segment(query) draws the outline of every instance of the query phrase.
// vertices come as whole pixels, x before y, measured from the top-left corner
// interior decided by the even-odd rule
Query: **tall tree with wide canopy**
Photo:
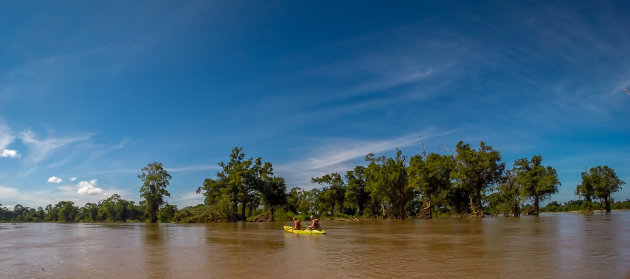
[[[471,214],[477,216],[483,216],[482,199],[483,193],[488,187],[501,181],[502,174],[505,168],[505,164],[500,162],[501,160],[500,153],[481,140],[479,150],[472,149],[470,145],[460,141],[457,145],[455,160],[455,168],[451,175],[456,181],[458,186],[469,192],[469,198]]]
[[[500,206],[501,211],[507,214],[510,214],[515,217],[520,216],[521,192],[519,183],[517,181],[515,171],[509,171],[505,172],[504,180],[498,185],[497,189],[500,196],[502,202]]]
[[[145,211],[151,223],[157,223],[157,212],[160,206],[164,204],[164,196],[170,196],[170,194],[166,188],[170,182],[171,176],[163,166],[163,164],[159,162],[153,162],[144,167],[138,177],[144,182],[140,189],[141,195],[145,200]]]
[[[308,191],[304,189],[298,187],[294,187],[289,191],[287,199],[288,207],[292,212],[310,214],[320,214],[317,212],[318,204],[318,197],[320,194],[321,190],[314,188]]]
[[[286,186],[282,187],[283,184],[273,176],[273,168],[271,163],[265,162],[259,157],[254,160],[253,158],[245,159],[245,154],[242,147],[235,147],[232,151],[228,162],[220,162],[221,171],[217,171],[216,179],[205,178],[203,186],[197,188],[197,193],[202,193],[205,197],[205,204],[216,207],[221,218],[225,218],[231,221],[246,220],[246,208],[248,208],[248,204],[256,204],[261,197],[259,195],[283,195],[275,191],[283,191],[286,196]],[[283,198],[277,197],[267,196],[269,197],[262,197],[264,202]],[[239,203],[241,206],[241,214],[237,214]],[[273,204],[274,209],[277,204]]]
[[[534,213],[537,217],[539,214],[539,203],[551,195],[558,192],[558,187],[560,183],[555,169],[550,166],[545,166],[541,165],[542,159],[541,155],[534,155],[530,161],[524,158],[522,158],[515,161],[514,166],[514,170],[516,173],[516,180],[520,187],[522,196],[526,198],[531,198],[534,203]]]
[[[626,183],[618,178],[614,170],[605,165],[606,166],[599,166],[591,168],[588,172],[581,172],[582,179],[582,183],[577,186],[576,193],[584,197],[586,201],[590,202],[593,197],[598,198],[604,203],[606,212],[611,212],[610,203],[612,193],[621,190],[621,185]]]
[[[250,167],[253,159],[244,160],[245,154],[242,152],[243,148],[235,147],[230,154],[230,160],[226,163],[221,161],[218,165],[223,169],[216,173],[216,179],[206,178],[202,186],[197,189],[197,193],[202,193],[205,197],[205,204],[216,206],[221,215],[231,221],[238,221],[238,203],[247,200],[249,193],[254,189],[250,189],[248,182],[248,178],[251,172]]]
[[[286,185],[284,179],[272,177],[274,176],[273,169],[271,162],[263,162],[261,157],[256,158],[248,171],[244,173],[246,177],[244,189],[246,190],[242,195],[242,216],[245,216],[245,209],[248,204],[256,204],[256,199],[260,199],[260,195],[255,194],[258,193],[262,195],[262,199],[265,204],[272,212],[272,222],[273,220],[273,212],[275,212],[275,206],[279,205],[286,202]]]
[[[383,217],[390,216],[397,219],[404,219],[406,215],[405,212],[405,206],[410,197],[410,192],[408,186],[408,179],[407,168],[405,164],[407,157],[403,155],[401,150],[397,150],[395,158],[389,158],[384,156],[376,157],[371,153],[367,155],[365,160],[369,163],[365,170],[366,178],[366,185],[370,193],[373,202],[382,202],[381,205]],[[394,211],[388,214],[385,203],[388,203]]]
[[[408,168],[409,178],[409,184],[410,188],[415,188],[419,190],[422,196],[422,207],[420,211],[420,217],[428,219],[432,218],[432,211],[433,205],[432,201],[435,195],[441,191],[449,188],[451,184],[451,179],[450,174],[454,168],[454,161],[452,156],[448,155],[443,155],[432,153],[427,156],[416,155],[412,157]]]
[[[370,199],[369,193],[366,187],[365,167],[361,166],[357,166],[352,170],[346,172],[345,176],[347,183],[346,196],[346,200],[351,206],[355,206],[358,210],[358,215],[363,216],[366,206]]]
[[[262,188],[259,188],[264,205],[269,209],[272,223],[275,220],[274,216],[276,207],[280,205],[286,204],[287,200],[286,183],[284,179],[280,177],[272,177],[263,181]]]
[[[312,178],[312,183],[317,183],[321,185],[329,185],[324,188],[322,193],[321,198],[323,202],[331,207],[331,217],[334,217],[334,210],[338,204],[340,209],[343,205],[345,198],[345,194],[346,186],[344,181],[339,173],[330,173],[332,174],[327,174],[321,177]]]

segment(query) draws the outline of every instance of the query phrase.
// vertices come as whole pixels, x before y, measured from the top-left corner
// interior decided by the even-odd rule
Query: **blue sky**
[[[185,206],[203,201],[194,191],[206,177],[215,177],[218,161],[225,161],[232,147],[241,145],[248,156],[260,157],[273,163],[276,174],[285,177],[290,187],[313,188],[309,178],[333,171],[345,171],[360,163],[369,151],[392,156],[397,146],[410,156],[422,151],[419,141],[424,140],[428,152],[448,153],[460,139],[476,146],[481,139],[499,150],[509,167],[515,159],[539,155],[557,170],[563,186],[552,199],[563,201],[576,198],[573,193],[583,170],[605,164],[615,169],[620,178],[630,183],[630,98],[618,86],[630,87],[630,3],[626,1],[526,1],[475,2],[471,1],[382,2],[296,1],[116,1],[47,2],[13,1],[0,4],[0,187],[0,204],[11,206],[17,203],[34,207],[69,199],[81,205],[119,193],[126,199],[139,201],[139,169],[154,161],[161,161],[172,175],[170,203]],[[612,196],[618,200],[630,198],[630,186],[625,185],[624,190]]]

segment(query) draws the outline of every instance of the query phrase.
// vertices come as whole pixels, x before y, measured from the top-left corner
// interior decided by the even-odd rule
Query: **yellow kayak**
[[[325,231],[323,230],[308,230],[310,229],[302,230],[294,230],[292,227],[284,225],[284,230],[287,232],[298,234],[325,234]]]

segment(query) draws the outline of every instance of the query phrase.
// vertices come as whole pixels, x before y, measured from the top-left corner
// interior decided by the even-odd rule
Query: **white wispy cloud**
[[[53,153],[60,148],[75,142],[84,141],[89,139],[92,137],[90,135],[86,135],[70,137],[58,138],[37,139],[35,135],[32,131],[26,131],[21,134],[20,138],[24,144],[28,145],[29,151],[26,159],[29,163],[34,164],[38,163],[46,159]]]
[[[55,202],[51,197],[50,193],[46,191],[35,191],[23,192],[18,189],[14,187],[0,186],[0,195],[2,199],[3,206],[6,206],[11,208],[17,204],[33,207],[42,206],[42,207],[48,204],[51,204]]]
[[[421,140],[453,133],[453,131],[435,134],[425,133],[415,133],[391,139],[377,140],[370,141],[366,140],[354,140],[354,139],[334,141],[320,148],[316,155],[306,160],[305,167],[313,169],[319,169],[362,157],[369,153],[379,153],[385,151],[408,146],[414,143],[419,144]]]
[[[61,178],[54,176],[52,176],[48,178],[47,182],[50,183],[61,183],[63,180]]]
[[[401,75],[394,75],[382,78],[377,81],[373,81],[358,85],[355,87],[347,90],[344,94],[350,96],[355,95],[375,92],[389,89],[404,85],[420,82],[429,76],[433,73],[433,68],[429,68],[421,71],[415,70],[411,70],[398,73]]]
[[[219,166],[215,164],[216,165],[202,165],[188,166],[172,168],[167,168],[167,171],[172,172],[183,172],[196,171],[213,170],[217,170],[221,168]]]
[[[73,182],[77,180],[77,177],[72,177],[68,179],[70,180],[68,181]]]
[[[7,148],[10,144],[14,142],[15,138],[11,131],[8,127],[4,122],[0,121],[0,157],[5,158],[17,158],[22,157],[17,150],[9,149]]]
[[[190,206],[194,206],[203,203],[205,198],[202,194],[198,194],[194,191],[190,191],[192,192],[185,192],[171,200],[175,203],[172,204],[177,204],[183,207]]]
[[[93,179],[89,181],[81,181],[75,186],[77,189],[76,193],[82,195],[95,195],[103,193],[103,189],[101,188],[96,187],[97,183],[97,179]]]
[[[355,167],[348,162],[361,158],[370,153],[380,153],[398,148],[402,148],[415,144],[420,145],[420,141],[442,136],[454,133],[456,131],[450,131],[439,133],[428,131],[418,133],[414,133],[390,139],[365,140],[351,139],[331,139],[327,140],[321,146],[310,148],[315,151],[309,157],[300,159],[291,163],[278,165],[274,168],[279,175],[287,177],[289,184],[300,186],[306,186],[310,185],[310,178],[333,172],[342,172]]]
[[[0,186],[0,196],[4,198],[12,197],[16,195],[19,191],[19,190],[15,188],[7,187]]]

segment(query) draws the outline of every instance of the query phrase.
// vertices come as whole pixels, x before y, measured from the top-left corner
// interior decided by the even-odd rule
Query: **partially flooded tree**
[[[356,207],[358,211],[358,215],[362,216],[370,199],[370,195],[366,187],[365,167],[361,166],[356,166],[353,170],[347,171],[345,176],[347,183],[346,196],[346,200],[352,207]]]
[[[611,207],[610,202],[612,193],[621,190],[621,185],[625,184],[625,182],[619,179],[613,169],[606,166],[599,166],[591,168],[588,172],[582,172],[582,183],[577,186],[576,193],[584,197],[586,201],[591,201],[592,197],[599,198],[604,205],[606,212],[611,212]]]
[[[158,210],[164,203],[164,196],[170,196],[170,194],[166,188],[169,184],[172,177],[166,170],[160,162],[153,162],[144,167],[138,177],[144,182],[140,189],[141,195],[145,200],[145,211],[151,223],[156,223],[158,218],[157,214]]]
[[[246,209],[249,208],[251,213],[252,209],[252,205],[258,205],[261,198],[268,208],[275,210],[278,202],[286,199],[286,185],[277,178],[273,177],[273,168],[271,163],[265,162],[259,157],[254,160],[253,158],[245,159],[245,153],[242,152],[244,148],[236,147],[231,152],[229,162],[219,162],[221,170],[216,173],[216,179],[206,178],[202,186],[197,188],[197,193],[202,193],[205,197],[205,204],[211,207],[216,214],[218,219],[226,219],[230,221],[246,220],[247,214]],[[241,214],[238,214],[239,204],[241,208]]]
[[[455,160],[455,167],[451,177],[457,181],[457,186],[469,192],[469,203],[471,214],[477,216],[483,216],[482,199],[484,191],[490,186],[500,182],[502,174],[505,168],[505,164],[500,162],[501,159],[499,151],[494,150],[491,146],[487,145],[481,140],[479,150],[472,149],[470,145],[460,141],[457,145]]]
[[[284,179],[280,177],[272,177],[267,179],[263,182],[262,186],[259,190],[265,207],[269,210],[272,222],[276,220],[274,217],[276,208],[281,205],[286,204],[287,201],[286,184]]]
[[[215,207],[220,218],[225,218],[230,221],[236,221],[239,219],[237,214],[239,201],[244,201],[249,193],[249,185],[246,183],[249,175],[252,159],[244,160],[245,155],[240,147],[236,147],[231,151],[229,162],[220,162],[219,166],[223,169],[216,173],[216,179],[206,178],[202,186],[197,189],[197,193],[202,193],[205,197],[205,204]]]
[[[72,201],[61,201],[55,206],[59,209],[58,214],[58,218],[59,222],[75,222],[75,219],[78,213],[78,207],[76,207]]]
[[[159,210],[158,217],[161,223],[170,223],[174,216],[177,211],[177,206],[175,205],[171,205],[167,203],[165,203],[165,205]]]
[[[422,206],[419,214],[421,218],[432,218],[432,209],[434,206],[433,201],[438,194],[443,190],[448,189],[451,185],[451,181],[450,174],[454,167],[454,161],[452,156],[431,153],[427,156],[416,155],[411,158],[408,170],[409,176],[409,187],[418,189],[422,197]]]
[[[501,199],[500,210],[506,214],[509,214],[515,217],[520,216],[521,210],[520,211],[521,199],[520,186],[516,179],[515,171],[507,171],[502,182],[501,182],[497,188],[499,194]]]
[[[335,209],[338,204],[340,209],[343,205],[345,198],[345,193],[346,187],[345,183],[341,177],[340,173],[330,173],[332,174],[327,174],[321,177],[312,178],[312,183],[317,183],[321,185],[328,185],[321,191],[323,191],[319,199],[325,204],[329,206],[331,210],[331,217],[335,216],[334,215]]]
[[[286,182],[281,178],[273,177],[274,173],[272,164],[269,162],[263,162],[261,157],[257,157],[248,171],[244,173],[246,176],[245,187],[246,191],[243,195],[241,216],[246,217],[245,208],[249,205],[257,204],[261,199],[267,208],[271,213],[271,221],[274,221],[275,208],[279,205],[286,203]],[[251,212],[251,206],[250,207],[250,214]]]
[[[533,205],[534,215],[539,216],[539,203],[551,195],[558,192],[558,187],[560,183],[555,169],[550,166],[545,166],[541,165],[542,157],[536,154],[530,161],[525,158],[516,160],[514,164],[514,169],[516,172],[516,182],[520,185],[522,197],[531,198],[534,203]]]
[[[375,158],[373,153],[368,154],[365,160],[369,163],[365,171],[366,177],[366,184],[371,196],[373,203],[380,204],[382,212],[382,216],[386,217],[390,216],[397,219],[403,219],[406,217],[405,210],[405,206],[409,198],[408,179],[407,168],[405,164],[407,157],[403,155],[401,150],[397,150],[395,158],[390,158],[383,156]],[[391,208],[392,212],[387,211]]]

